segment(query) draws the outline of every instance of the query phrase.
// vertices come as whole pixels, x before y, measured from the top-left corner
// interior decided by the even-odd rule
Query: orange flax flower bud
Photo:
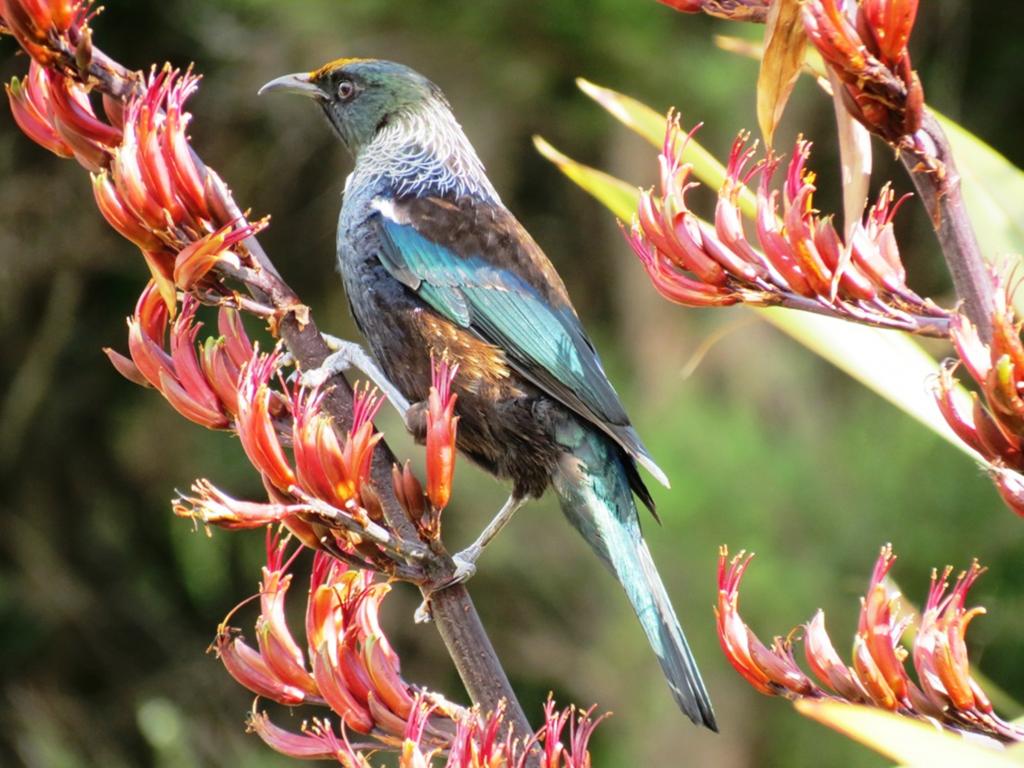
[[[424,492],[420,482],[413,472],[408,461],[401,468],[396,464],[392,466],[392,479],[394,492],[402,507],[414,521],[420,521],[425,513]]]
[[[82,166],[91,172],[97,172],[109,163],[111,150],[121,144],[122,132],[96,116],[85,88],[53,69],[47,69],[50,115],[53,126],[65,143],[72,148],[75,157]]]
[[[236,428],[245,453],[254,467],[263,474],[274,487],[286,493],[295,482],[295,474],[287,459],[279,438],[274,416],[280,406],[281,397],[270,388],[270,381],[277,371],[280,356],[278,352],[268,355],[260,355],[257,348],[252,357],[242,368],[238,389]]]
[[[266,218],[254,224],[243,222],[225,225],[216,231],[205,235],[189,244],[178,253],[174,265],[174,283],[181,290],[188,291],[206,276],[219,263],[224,262],[237,268],[242,262],[232,249],[242,241],[256,234],[267,226]]]
[[[232,308],[220,307],[218,314],[218,322],[219,338],[207,337],[201,351],[201,364],[206,377],[226,411],[233,416],[237,415],[239,379],[242,367],[253,357],[253,348],[242,324],[240,313]]]
[[[788,643],[777,637],[772,649],[767,648],[742,620],[738,611],[738,589],[744,573],[753,556],[740,551],[727,565],[728,551],[723,546],[719,553],[718,576],[718,601],[715,610],[719,640],[728,660],[755,689],[767,695],[785,695],[786,691],[800,695],[816,695],[820,691],[797,666]]]
[[[285,600],[292,580],[288,570],[294,558],[302,549],[296,549],[289,561],[285,562],[285,546],[287,541],[281,542],[278,536],[271,536],[268,527],[267,538],[267,565],[263,567],[260,589],[260,606],[261,612],[256,624],[256,635],[260,653],[270,670],[282,681],[289,685],[300,689],[310,696],[318,697],[318,689],[307,667],[304,654],[292,635],[287,623],[285,611]]]
[[[212,429],[223,429],[231,424],[226,409],[207,379],[199,361],[196,340],[201,324],[194,322],[198,301],[187,296],[182,305],[182,312],[172,325],[168,334],[168,312],[154,283],[150,282],[140,297],[134,315],[128,319],[130,355],[137,371],[150,385],[159,390],[175,409],[188,419]],[[165,339],[169,339],[169,352],[164,349]],[[121,360],[111,357],[116,366]]]
[[[848,11],[851,0],[810,0],[803,5],[803,20],[808,36],[830,68],[843,83],[843,96],[852,114],[867,127],[891,143],[897,144],[920,129],[923,112],[923,93],[918,75],[912,70],[907,45],[917,10],[918,0],[865,0],[858,2],[852,14]]]
[[[5,86],[14,120],[26,135],[41,146],[60,157],[69,158],[74,156],[73,148],[59,135],[50,115],[51,110],[48,81],[43,68],[33,60],[30,64],[29,75],[23,80],[13,79]]]
[[[456,454],[456,437],[459,418],[453,414],[458,397],[452,390],[452,384],[458,370],[458,365],[450,365],[446,359],[432,359],[432,384],[428,397],[426,443],[426,459],[427,495],[435,511],[442,511],[447,505],[451,496]]]

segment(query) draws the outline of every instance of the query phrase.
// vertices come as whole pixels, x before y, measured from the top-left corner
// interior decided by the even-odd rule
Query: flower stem
[[[901,158],[913,181],[927,210],[952,277],[956,292],[963,305],[963,312],[976,327],[981,338],[986,344],[992,341],[992,320],[995,310],[992,281],[983,257],[962,196],[961,181],[948,140],[940,124],[929,111],[925,109],[922,127],[914,137],[914,150],[901,152]]]

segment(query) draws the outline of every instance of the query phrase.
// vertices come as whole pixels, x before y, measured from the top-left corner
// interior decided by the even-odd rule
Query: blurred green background
[[[894,575],[915,602],[923,600],[931,567],[978,557],[991,568],[971,596],[990,612],[971,627],[973,660],[1019,699],[1024,699],[1020,638],[1024,631],[1023,524],[1002,506],[986,478],[963,455],[744,310],[692,311],[658,299],[604,211],[534,153],[529,138],[539,132],[570,154],[642,185],[654,181],[655,153],[618,127],[573,86],[578,75],[638,96],[659,109],[678,106],[687,124],[703,120],[700,140],[723,157],[737,129],[753,126],[755,65],[713,48],[712,32],[759,37],[761,29],[676,14],[650,0],[434,0],[167,0],[159,3],[112,1],[95,25],[97,44],[129,66],[194,61],[206,80],[192,105],[194,144],[254,212],[275,217],[263,243],[329,332],[354,334],[333,270],[334,224],[348,160],[308,103],[254,96],[265,80],[343,55],[377,56],[408,62],[443,86],[503,196],[558,266],[642,434],[673,482],[673,491],[654,488],[665,525],[646,524],[646,533],[704,671],[719,714],[721,735],[695,730],[674,710],[660,673],[618,588],[548,502],[530,505],[487,553],[471,591],[526,708],[535,717],[546,695],[615,712],[593,741],[595,766],[885,765],[880,758],[797,716],[786,703],[754,694],[720,655],[714,631],[715,563],[719,544],[758,551],[743,590],[744,616],[764,638],[783,633],[824,607],[838,648],[847,647],[877,547],[891,540],[900,556]],[[241,727],[251,700],[204,651],[224,613],[256,589],[263,534],[204,534],[170,515],[168,499],[202,475],[239,496],[261,492],[235,439],[185,423],[160,398],[121,379],[104,360],[101,346],[125,347],[125,320],[147,275],[141,258],[95,214],[87,176],[72,162],[59,162],[19,134],[5,114],[0,127],[0,548],[0,764],[37,767],[286,765]],[[912,49],[930,102],[1021,164],[1018,17],[1012,3],[924,2]],[[433,628],[410,622],[417,595],[399,586],[384,617],[409,677],[460,698],[462,691]],[[837,210],[837,171],[830,104],[806,81],[800,84],[778,139],[783,148],[800,130],[817,142],[821,210]],[[462,461],[445,531],[452,546],[466,544],[505,497],[503,488]],[[949,286],[928,222],[911,204],[898,223],[913,286],[948,302]],[[910,186],[888,150],[878,147],[876,180]],[[27,65],[10,40],[0,40],[0,76],[20,75]],[[382,421],[398,454],[417,456],[394,419]],[[711,334],[721,335],[691,377],[683,369]]]

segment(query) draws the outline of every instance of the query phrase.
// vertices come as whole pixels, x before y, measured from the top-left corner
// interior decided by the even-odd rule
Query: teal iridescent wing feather
[[[415,291],[435,311],[505,351],[516,370],[553,397],[609,434],[632,456],[662,478],[639,439],[571,305],[561,283],[542,252],[516,220],[501,205],[466,199],[414,198],[407,201],[378,201],[383,239],[381,262],[396,278]]]

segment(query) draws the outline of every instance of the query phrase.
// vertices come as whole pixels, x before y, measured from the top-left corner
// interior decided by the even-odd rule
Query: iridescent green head
[[[405,65],[378,59],[342,58],[333,61],[309,73],[299,73],[280,77],[264,85],[258,93],[280,90],[302,94],[315,100],[320,104],[332,126],[353,155],[357,155],[384,127],[404,113],[413,112],[432,101],[444,102],[444,97],[439,88],[426,78]]]

